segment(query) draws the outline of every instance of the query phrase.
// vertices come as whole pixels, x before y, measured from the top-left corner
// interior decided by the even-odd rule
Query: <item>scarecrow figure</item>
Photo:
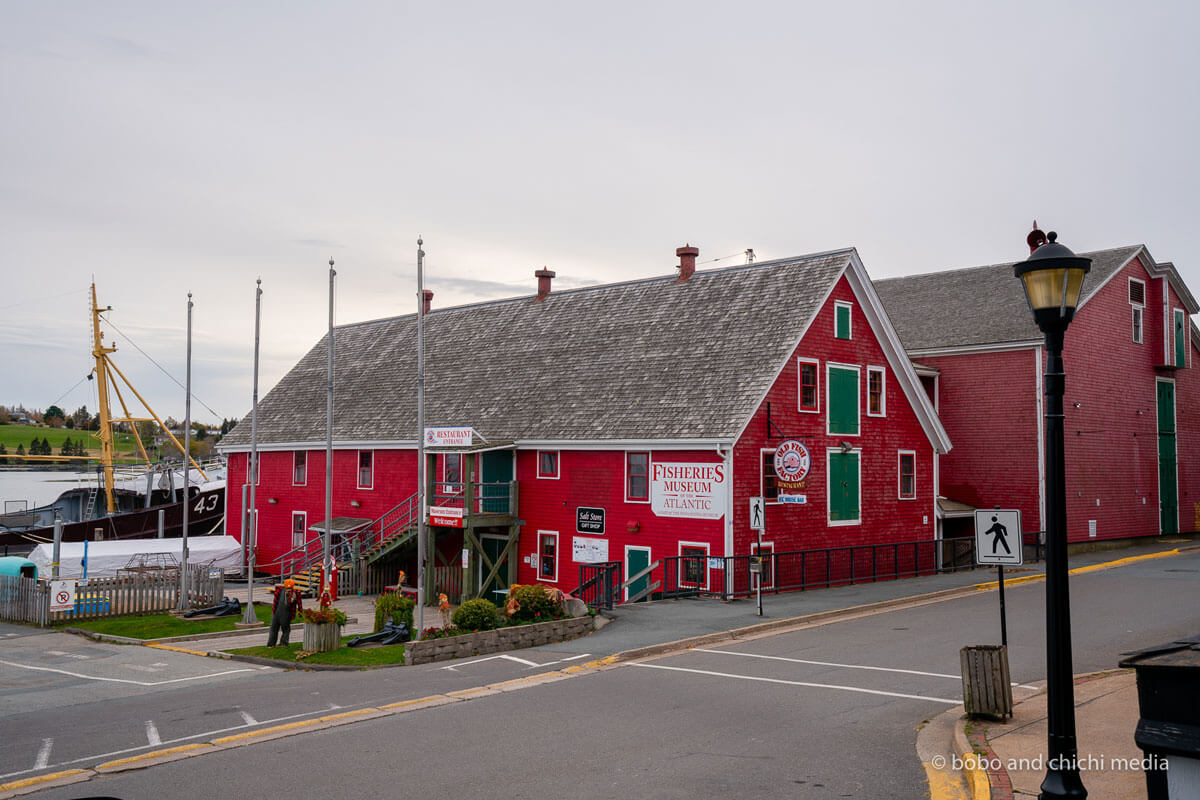
[[[273,609],[268,638],[267,647],[275,647],[277,638],[281,632],[281,645],[286,647],[289,643],[291,622],[296,618],[302,609],[302,601],[301,592],[295,588],[295,582],[291,579],[286,579],[282,585],[276,585],[272,590],[274,594]]]

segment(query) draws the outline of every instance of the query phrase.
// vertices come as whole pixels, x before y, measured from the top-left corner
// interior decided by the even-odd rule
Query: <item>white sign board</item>
[[[425,443],[427,447],[441,448],[446,447],[468,447],[473,443],[474,431],[472,427],[426,427],[425,432]]]
[[[429,524],[434,526],[463,528],[463,509],[454,507],[442,507],[434,506],[429,508]]]
[[[573,540],[573,560],[578,563],[600,563],[609,561],[609,553],[608,540],[595,538],[575,536]]]
[[[750,527],[752,530],[765,531],[765,505],[763,497],[749,497],[749,511]]]
[[[76,598],[76,580],[51,580],[50,585],[50,612],[74,611]]]
[[[726,513],[726,490],[729,484],[725,463],[652,463],[651,468],[651,507],[654,514],[661,517],[676,517],[710,519],[721,519]]]
[[[807,504],[807,495],[801,494],[794,495],[792,494],[784,494],[780,493],[777,498],[777,501],[781,503],[792,504]]]
[[[1023,543],[1020,510],[975,510],[976,554],[976,563],[984,565],[1019,565],[1023,563]]]

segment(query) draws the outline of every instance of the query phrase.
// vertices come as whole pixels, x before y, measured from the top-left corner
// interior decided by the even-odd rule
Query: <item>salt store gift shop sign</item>
[[[651,509],[656,516],[719,519],[726,514],[727,484],[726,464],[682,463],[653,463],[651,469]]]

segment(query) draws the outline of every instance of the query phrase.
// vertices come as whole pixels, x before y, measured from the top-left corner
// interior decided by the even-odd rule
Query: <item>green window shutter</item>
[[[829,434],[859,435],[859,400],[858,371],[853,369],[830,367],[828,371],[828,430]]]
[[[829,521],[858,521],[860,517],[860,474],[858,453],[830,452],[829,457]]]
[[[841,339],[851,339],[851,307],[844,305],[836,305],[835,310],[836,319],[835,326],[835,337]]]
[[[1174,365],[1177,367],[1183,367],[1186,363],[1186,350],[1187,338],[1185,333],[1186,327],[1186,318],[1183,311],[1177,309],[1174,313],[1175,348],[1174,359]]]

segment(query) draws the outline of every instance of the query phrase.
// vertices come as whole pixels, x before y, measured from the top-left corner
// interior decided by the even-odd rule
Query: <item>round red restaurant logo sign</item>
[[[810,468],[810,454],[806,447],[800,442],[793,440],[789,440],[782,443],[775,452],[774,461],[775,472],[780,480],[790,482],[798,482],[805,478]]]

